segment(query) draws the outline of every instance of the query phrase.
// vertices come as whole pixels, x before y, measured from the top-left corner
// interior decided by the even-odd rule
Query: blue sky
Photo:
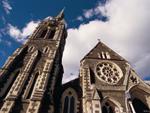
[[[22,45],[27,38],[27,36],[31,34],[35,27],[38,25],[39,21],[48,16],[56,16],[65,6],[65,19],[67,23],[68,35],[67,42],[64,53],[63,62],[65,70],[65,75],[64,80],[67,81],[70,79],[77,77],[79,68],[79,62],[82,57],[97,43],[97,39],[100,39],[110,47],[116,51],[121,55],[127,59],[141,77],[145,79],[149,79],[150,71],[149,69],[150,65],[150,48],[149,50],[150,35],[149,31],[150,27],[150,16],[149,12],[150,8],[150,0],[87,0],[31,0],[1,0],[0,3],[0,66],[1,68],[8,56],[10,56],[14,50]]]
[[[0,42],[0,67],[2,66],[4,62],[11,53],[18,47],[20,47],[21,43],[13,39],[8,33],[7,28],[9,24],[18,28],[19,29],[23,29],[26,25],[28,23],[31,21],[38,21],[48,16],[56,16],[64,7],[65,9],[65,18],[67,22],[68,28],[78,27],[80,24],[84,22],[85,23],[92,19],[86,19],[85,21],[81,21],[77,20],[78,16],[83,13],[83,11],[91,8],[96,6],[95,5],[99,2],[98,0],[89,1],[85,0],[73,0],[75,1],[69,0],[43,0],[45,1],[37,0],[24,0],[26,1],[20,0],[4,0],[0,1],[0,30],[1,28],[0,35],[1,33]],[[105,0],[100,1],[103,5],[105,2]]]

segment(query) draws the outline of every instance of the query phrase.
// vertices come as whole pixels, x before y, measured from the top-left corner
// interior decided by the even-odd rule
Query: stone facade
[[[0,113],[150,113],[150,86],[146,83],[140,79],[136,73],[127,61],[119,55],[104,44],[100,41],[80,62],[80,72],[78,78],[62,85],[63,70],[62,61],[62,57],[66,39],[67,35],[67,30],[66,32],[63,10],[55,17],[48,17],[43,20],[36,29],[25,44],[14,52],[12,56],[10,56],[0,71]]]

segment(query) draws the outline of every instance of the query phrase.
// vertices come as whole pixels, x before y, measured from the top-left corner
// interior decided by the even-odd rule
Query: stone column
[[[128,102],[132,111],[132,113],[137,113],[135,111],[131,100],[128,101]]]
[[[48,38],[50,33],[51,33],[51,31],[50,27],[46,28],[48,29],[46,34],[44,38],[45,39],[47,39]]]
[[[6,100],[2,107],[0,111],[0,113],[10,113],[12,109],[12,107],[13,107],[15,102],[13,101]]]
[[[150,96],[146,96],[146,100],[149,110],[150,108]]]

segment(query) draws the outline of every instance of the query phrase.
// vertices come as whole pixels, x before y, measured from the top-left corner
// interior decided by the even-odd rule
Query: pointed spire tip
[[[60,18],[64,18],[64,14],[65,6],[60,12],[57,17]]]

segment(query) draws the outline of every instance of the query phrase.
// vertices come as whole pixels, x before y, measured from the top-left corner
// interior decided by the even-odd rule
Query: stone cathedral
[[[147,83],[140,79],[129,63],[122,57],[115,52],[104,44],[105,43],[99,42],[80,62],[80,68],[79,77],[76,79],[64,84],[62,84],[63,71],[62,58],[65,44],[67,36],[67,31],[65,25],[63,10],[55,17],[47,17],[41,22],[25,44],[21,47],[16,50],[8,59],[0,71],[0,113],[150,113],[150,84]]]

